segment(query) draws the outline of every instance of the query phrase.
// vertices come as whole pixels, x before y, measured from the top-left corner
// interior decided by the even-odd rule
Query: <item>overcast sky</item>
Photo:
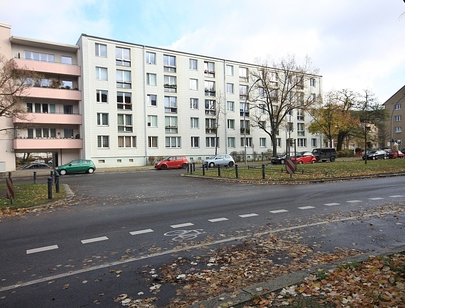
[[[310,58],[312,67],[318,69],[323,78],[323,91],[346,88],[357,91],[367,89],[374,92],[380,102],[384,102],[404,85],[404,57],[405,7],[402,0],[287,0],[283,1],[269,0],[138,0],[123,1],[119,0],[1,0],[0,22],[12,26],[12,35],[61,43],[75,44],[82,33],[129,42],[252,63],[271,62],[293,55],[299,64],[304,64],[306,57]]]

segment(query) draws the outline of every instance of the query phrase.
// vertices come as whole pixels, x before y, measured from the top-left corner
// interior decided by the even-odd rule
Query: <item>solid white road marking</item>
[[[85,244],[97,242],[101,241],[108,240],[108,237],[104,236],[101,237],[93,238],[82,240],[81,241],[82,244]]]
[[[257,216],[259,215],[255,213],[248,213],[250,214],[245,214],[239,215],[239,217],[244,218],[252,217]]]
[[[49,245],[51,246],[47,246],[31,249],[26,250],[26,254],[31,254],[45,251],[57,249],[60,248],[56,245]]]
[[[153,230],[151,229],[143,229],[145,230],[141,230],[129,232],[132,235],[136,235],[148,233],[153,232]]]
[[[288,212],[288,211],[284,209],[281,209],[277,210],[273,210],[269,212],[274,214],[278,213],[281,213]]]
[[[369,200],[381,200],[385,198],[380,197],[375,197],[373,198],[369,198]]]
[[[223,217],[221,218],[209,219],[208,221],[213,223],[216,222],[227,221],[228,219]]]
[[[312,206],[304,206],[300,207],[297,207],[302,210],[309,209],[313,209],[316,207]]]
[[[363,201],[360,200],[350,200],[345,202],[349,203],[359,203]]]
[[[341,205],[339,204],[341,203],[327,203],[323,205],[330,206]]]
[[[191,226],[195,225],[192,223],[187,222],[189,223],[178,224],[176,225],[172,225],[169,227],[173,228],[177,228]]]
[[[392,198],[397,198],[404,197],[404,195],[392,195],[388,197]]]

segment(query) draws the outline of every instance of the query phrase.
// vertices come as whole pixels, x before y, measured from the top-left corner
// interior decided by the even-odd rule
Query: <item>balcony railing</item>
[[[17,63],[18,67],[23,69],[28,70],[44,73],[48,73],[55,74],[73,76],[81,76],[81,70],[80,66],[70,64],[66,64],[49,62],[30,60],[18,59],[13,60]]]
[[[82,123],[82,116],[79,114],[67,114],[45,113],[27,113],[24,118],[13,118],[13,123],[45,123],[50,124],[81,125]]]
[[[83,148],[83,139],[63,138],[18,138],[13,140],[13,148],[16,150],[35,150],[58,149],[79,149]]]

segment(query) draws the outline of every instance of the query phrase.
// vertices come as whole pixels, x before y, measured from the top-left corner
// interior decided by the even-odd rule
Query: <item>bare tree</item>
[[[305,109],[307,104],[312,103],[312,96],[306,98],[304,92],[305,84],[309,78],[314,77],[309,71],[309,61],[303,66],[298,65],[295,61],[294,57],[289,57],[271,66],[266,63],[260,66],[257,70],[250,73],[251,86],[249,86],[247,99],[250,104],[250,109],[254,109],[251,118],[252,126],[257,127],[261,129],[268,134],[271,140],[273,157],[277,155],[277,137],[280,128],[286,124],[288,116],[291,115],[293,110],[300,109]]]
[[[13,118],[15,117],[23,119],[25,116],[26,110],[21,97],[27,96],[27,89],[31,86],[33,81],[39,76],[32,72],[19,68],[16,62],[12,59],[8,60],[0,55],[0,117]],[[0,128],[1,131],[9,128]]]

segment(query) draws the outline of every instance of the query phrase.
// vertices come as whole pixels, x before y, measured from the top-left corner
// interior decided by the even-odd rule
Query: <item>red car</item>
[[[188,158],[185,156],[171,156],[167,158],[160,161],[155,164],[154,168],[158,170],[160,169],[164,170],[169,169],[178,169],[182,168],[184,169],[188,166],[189,162]]]
[[[296,158],[296,163],[299,164],[311,164],[316,162],[316,157],[310,152],[305,152],[300,156]]]
[[[404,158],[404,153],[402,153],[402,152],[398,150],[394,150],[389,153],[389,158],[391,159],[400,158]]]

